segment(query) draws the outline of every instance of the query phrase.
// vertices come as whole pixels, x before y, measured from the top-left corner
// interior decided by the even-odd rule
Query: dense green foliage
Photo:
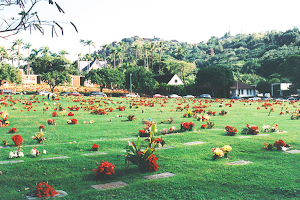
[[[19,70],[15,68],[8,64],[1,63],[0,68],[0,86],[5,83],[3,82],[6,81],[10,83],[21,83],[21,79]]]

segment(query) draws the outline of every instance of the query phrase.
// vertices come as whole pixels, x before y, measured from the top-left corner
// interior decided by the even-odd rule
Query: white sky
[[[72,21],[77,26],[79,33],[76,33],[71,24],[62,24],[64,28],[64,36],[51,38],[51,29],[46,30],[44,37],[37,31],[31,34],[27,31],[15,36],[11,36],[8,40],[0,39],[0,46],[11,47],[13,40],[20,38],[25,43],[29,42],[33,45],[32,48],[39,48],[43,46],[48,46],[52,52],[58,53],[61,50],[65,50],[69,53],[68,58],[73,61],[77,59],[77,55],[80,51],[84,54],[88,53],[88,47],[83,47],[79,42],[80,39],[87,40],[91,40],[96,44],[96,48],[91,48],[91,52],[99,48],[104,44],[108,44],[114,41],[118,42],[124,38],[136,36],[148,38],[158,37],[164,40],[170,40],[174,39],[180,42],[197,43],[208,40],[212,36],[221,37],[230,30],[232,36],[241,33],[249,34],[274,30],[283,31],[300,26],[299,0],[287,0],[283,1],[265,0],[160,0],[55,0],[64,10],[65,14],[59,13],[55,6],[49,5],[48,0],[37,4],[36,8],[41,19],[63,21],[68,22]],[[0,10],[0,17],[6,17],[13,16],[12,12],[16,11],[9,7],[4,7],[4,10]],[[28,54],[24,51],[23,53],[25,57]]]

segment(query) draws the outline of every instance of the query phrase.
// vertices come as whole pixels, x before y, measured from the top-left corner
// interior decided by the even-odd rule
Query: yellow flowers
[[[223,153],[222,149],[218,148],[214,148],[213,150],[213,154],[219,157],[223,157],[224,155],[224,151]]]
[[[223,152],[225,153],[229,153],[232,149],[232,147],[228,145],[224,145],[226,146],[222,147]]]

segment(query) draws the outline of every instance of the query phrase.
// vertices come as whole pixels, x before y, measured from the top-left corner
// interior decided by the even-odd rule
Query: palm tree
[[[2,46],[0,46],[0,62],[2,62],[5,58],[7,56],[7,52],[5,48]]]
[[[107,55],[107,51],[106,53],[107,50],[110,46],[108,44],[104,44],[103,46],[102,44],[102,47],[104,51],[105,67],[107,67],[107,63],[106,59]]]
[[[149,66],[148,53],[149,49],[150,51],[150,46],[148,44],[144,43],[143,46],[143,50],[145,54],[145,58],[144,56],[145,59],[144,60],[145,66],[149,72]]]
[[[154,57],[154,53],[156,49],[156,46],[154,42],[151,42],[149,48],[149,49],[151,53],[151,68],[153,71],[153,63]]]
[[[116,49],[115,47],[111,49],[111,53],[113,54],[114,68],[115,71],[116,69],[116,61],[117,47]]]
[[[139,46],[138,44],[137,44],[135,44],[130,47],[134,49],[135,49],[135,57],[137,61],[138,52]]]
[[[119,54],[120,52],[119,58],[122,58],[120,60],[120,64],[124,63],[123,62],[123,57],[125,57],[125,51],[126,47],[125,44],[127,44],[123,41],[121,41],[118,43],[119,47]],[[124,56],[123,54],[124,52]]]
[[[164,42],[162,41],[160,41],[158,45],[159,57],[159,70],[157,71],[160,71],[161,63],[161,55],[162,51],[166,49],[166,46]]]
[[[90,54],[90,48],[91,46],[95,47],[95,43],[91,40],[87,40],[86,42],[85,40],[85,46],[87,46],[88,44],[89,48],[89,56]],[[88,72],[90,67],[90,62],[88,66]]]
[[[20,47],[23,43],[24,44],[22,40],[23,39],[18,39],[13,41],[13,46],[18,46],[18,52],[17,50],[18,54],[17,52],[18,58],[18,68],[20,68],[20,58],[21,56],[20,51]]]
[[[12,61],[12,65],[14,68],[14,62],[16,53],[15,52],[15,46],[13,46],[8,50],[10,50],[10,54],[8,55],[8,59],[11,59]]]
[[[41,47],[39,50],[39,52],[41,52],[43,56],[47,56],[51,53],[49,47],[47,46],[43,46],[45,47]]]
[[[29,42],[26,44],[21,48],[26,49],[28,50],[27,65],[27,75],[29,75],[30,60],[29,58],[30,52],[30,47],[33,45]]]
[[[63,57],[64,59],[65,57],[65,55],[70,54],[65,50],[61,50],[60,52],[59,50],[59,55]]]

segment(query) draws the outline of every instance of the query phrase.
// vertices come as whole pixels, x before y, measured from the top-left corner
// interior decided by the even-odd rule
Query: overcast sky
[[[229,30],[232,36],[240,33],[247,34],[276,30],[281,32],[295,27],[300,27],[300,11],[299,13],[300,0],[294,0],[279,1],[269,0],[208,0],[204,1],[200,0],[55,0],[64,10],[65,14],[59,13],[55,6],[49,5],[48,0],[37,3],[36,9],[41,19],[68,22],[73,22],[77,27],[79,32],[77,34],[70,24],[62,24],[64,28],[64,36],[51,38],[51,29],[46,30],[44,37],[37,31],[31,34],[28,31],[8,38],[8,40],[0,39],[0,46],[11,47],[13,40],[20,38],[25,43],[31,42],[33,48],[39,48],[43,46],[48,46],[52,52],[58,53],[61,50],[65,50],[69,53],[68,58],[73,61],[77,59],[77,55],[80,51],[84,54],[88,53],[88,47],[83,47],[79,42],[80,39],[87,40],[91,40],[96,44],[96,48],[92,48],[91,51],[98,49],[104,44],[108,44],[114,41],[118,42],[124,38],[136,36],[147,38],[159,37],[164,40],[170,40],[174,39],[180,42],[197,43],[208,40],[212,36],[222,37]],[[11,17],[20,10],[15,7],[2,7],[0,11],[0,17]],[[28,55],[24,50],[23,54]]]

